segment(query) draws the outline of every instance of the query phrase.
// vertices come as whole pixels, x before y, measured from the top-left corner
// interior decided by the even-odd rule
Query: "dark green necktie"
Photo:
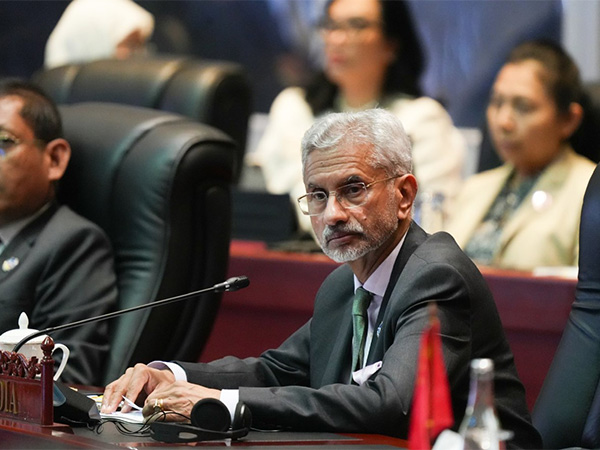
[[[363,365],[364,349],[368,327],[368,320],[367,311],[373,295],[360,286],[356,291],[353,302],[352,314],[353,316],[353,329],[352,352],[352,370],[354,371],[362,368]]]

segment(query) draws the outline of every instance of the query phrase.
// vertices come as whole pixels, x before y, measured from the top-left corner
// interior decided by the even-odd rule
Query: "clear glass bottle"
[[[459,433],[464,438],[464,450],[500,450],[505,448],[502,439],[502,434],[494,405],[494,365],[492,359],[474,359],[471,363],[471,371],[470,388],[468,402],[464,418],[459,429]]]

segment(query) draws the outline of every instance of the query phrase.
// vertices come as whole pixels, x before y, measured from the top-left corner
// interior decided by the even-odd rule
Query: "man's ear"
[[[61,138],[50,141],[46,146],[45,151],[48,158],[48,179],[51,181],[57,181],[61,179],[65,172],[69,162],[71,153],[71,149],[69,143],[64,139]]]
[[[573,102],[569,105],[569,111],[565,114],[563,122],[561,129],[564,140],[568,139],[577,129],[581,123],[584,113],[582,106],[579,103]]]
[[[412,207],[417,194],[418,184],[416,178],[411,174],[406,174],[395,180],[396,195],[398,199],[398,220],[404,220],[411,217]]]

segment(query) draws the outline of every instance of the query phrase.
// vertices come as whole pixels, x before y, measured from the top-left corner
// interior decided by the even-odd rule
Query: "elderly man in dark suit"
[[[376,433],[407,437],[420,337],[429,320],[429,304],[437,303],[444,353],[457,428],[464,413],[469,389],[469,362],[475,358],[493,358],[496,370],[496,407],[503,427],[516,433],[509,447],[540,448],[540,437],[531,424],[524,395],[491,293],[476,267],[446,232],[429,235],[410,219],[418,183],[413,175],[409,140],[396,116],[379,109],[355,113],[331,114],[314,123],[302,141],[304,181],[308,192],[298,200],[303,211],[311,217],[313,228],[324,252],[337,262],[346,262],[325,280],[316,297],[313,318],[276,349],[270,350],[255,358],[240,359],[229,357],[208,364],[188,363],[154,363],[152,367],[137,365],[106,388],[103,411],[114,411],[123,394],[135,399],[143,389],[149,394],[145,402],[188,415],[195,402],[206,397],[218,398],[231,408],[239,400],[251,409],[255,426],[310,430]],[[359,325],[353,326],[353,299],[366,290],[366,337],[358,338]]]
[[[67,141],[62,136],[61,118],[53,102],[35,86],[18,80],[4,80],[0,86],[0,333],[18,327],[18,319],[21,312],[28,314],[30,328],[42,329],[67,323],[107,312],[115,307],[117,296],[116,277],[114,272],[112,252],[107,238],[99,228],[56,201],[56,185],[63,175],[68,165],[71,150]],[[85,384],[99,383],[101,370],[108,349],[107,324],[101,324],[57,332],[51,337],[70,348],[70,357],[61,377],[61,381]]]

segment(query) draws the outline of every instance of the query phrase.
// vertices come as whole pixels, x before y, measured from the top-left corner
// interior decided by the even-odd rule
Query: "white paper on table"
[[[144,423],[146,419],[144,417],[141,410],[132,410],[124,414],[123,412],[117,411],[108,414],[100,413],[101,419],[117,420],[123,422],[131,423],[140,424]]]
[[[100,413],[101,419],[117,420],[122,422],[140,424],[144,423],[145,419],[142,413],[142,408],[131,401],[124,397],[124,402],[121,403],[120,407],[124,404],[125,400],[133,409],[126,413],[123,413],[119,410],[108,414],[104,413]],[[90,395],[88,397],[95,401],[99,411],[100,410],[103,397],[103,395]]]

